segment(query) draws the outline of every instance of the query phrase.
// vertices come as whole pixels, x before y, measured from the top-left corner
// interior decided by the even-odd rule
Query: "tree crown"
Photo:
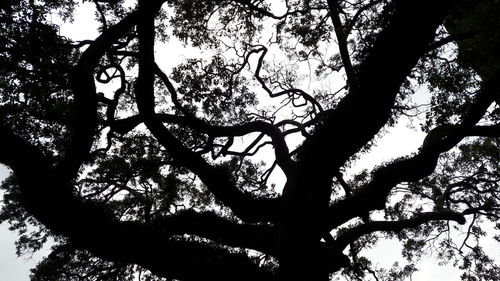
[[[500,269],[478,242],[499,226],[500,137],[499,0],[422,1],[372,0],[340,1],[214,1],[140,0],[136,3],[125,1],[21,0],[4,2],[0,8],[0,61],[4,69],[0,77],[0,134],[4,143],[0,150],[0,161],[14,172],[3,183],[4,198],[0,219],[19,232],[18,253],[40,250],[49,238],[54,241],[51,254],[32,270],[32,280],[193,280],[197,279],[242,280],[323,280],[342,275],[350,280],[401,280],[416,271],[416,262],[428,251],[463,270],[462,280],[499,280]],[[410,122],[427,136],[417,151],[353,175],[351,170],[397,122]],[[60,35],[59,26],[72,20],[80,4],[95,12],[98,36],[80,42]],[[382,239],[396,239],[403,245],[402,254],[406,261],[387,268],[377,268],[364,253]],[[61,25],[53,23],[56,13]]]

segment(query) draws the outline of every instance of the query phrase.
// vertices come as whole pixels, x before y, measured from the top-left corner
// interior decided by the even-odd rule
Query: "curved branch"
[[[266,84],[264,80],[260,75],[260,72],[262,68],[264,58],[268,51],[266,47],[261,46],[255,51],[252,50],[249,54],[262,52],[258,60],[257,66],[255,72],[255,77],[260,84],[262,88],[266,91],[271,98],[277,97],[285,95],[290,95],[297,94],[302,97],[305,101],[309,102],[313,105],[314,109],[318,108],[319,113],[324,111],[320,103],[310,95],[304,91],[300,89],[294,89],[296,88],[284,90],[277,93],[273,93],[273,92]]]
[[[174,104],[185,116],[185,124],[201,132],[209,134],[214,137],[226,136],[230,137],[241,136],[255,132],[261,132],[267,134],[272,139],[276,157],[278,164],[285,174],[289,174],[291,170],[292,162],[289,156],[289,150],[285,140],[282,134],[276,126],[262,121],[255,121],[233,126],[217,126],[211,125],[204,121],[197,118],[188,112],[179,102],[177,92],[165,73],[164,73],[155,62],[155,72],[160,78],[166,86],[171,95]]]
[[[345,31],[348,35],[350,33],[359,19],[363,13],[376,5],[382,2],[382,0],[372,0],[371,2],[362,7],[358,9],[352,18],[346,23],[345,27]]]
[[[363,235],[378,231],[391,232],[397,233],[409,228],[416,228],[423,224],[433,221],[440,220],[452,220],[457,222],[460,224],[465,224],[465,217],[460,213],[449,210],[443,210],[438,212],[427,212],[416,215],[412,218],[395,221],[371,221],[354,227],[344,231],[335,239],[335,244],[339,249],[343,249]]]
[[[177,163],[187,168],[197,175],[212,193],[222,202],[231,208],[234,213],[242,219],[248,221],[267,221],[277,219],[278,213],[277,209],[278,205],[278,199],[257,199],[250,195],[240,191],[230,179],[224,170],[214,167],[209,164],[199,155],[184,146],[163,124],[155,113],[154,90],[154,21],[152,16],[154,9],[150,7],[148,13],[143,15],[143,19],[138,26],[139,36],[139,74],[136,85],[136,94],[137,106],[146,126],[157,139],[165,148]]]
[[[350,197],[352,194],[352,189],[347,182],[346,183],[341,172],[337,172],[337,173],[335,176],[336,179],[339,183],[343,189],[346,197]]]
[[[458,125],[438,127],[432,130],[427,136],[421,148],[419,153],[412,157],[395,161],[379,169],[374,172],[372,181],[365,185],[357,192],[351,196],[339,201],[330,207],[328,213],[329,220],[326,224],[328,229],[336,227],[357,216],[361,216],[371,210],[379,209],[383,209],[385,205],[386,199],[393,187],[402,182],[406,182],[417,181],[431,174],[434,170],[437,164],[437,160],[441,153],[445,152],[452,148],[466,136],[468,132],[472,133],[478,130],[481,131],[484,129],[479,126],[474,126],[481,118],[500,90],[500,84],[494,83],[483,85],[483,88],[476,97],[476,101],[469,109],[466,116],[463,117],[462,123]]]
[[[137,19],[137,12],[133,12],[115,25],[109,28],[104,32],[92,43],[88,47],[81,56],[70,77],[70,81],[74,96],[74,110],[75,114],[72,134],[66,149],[64,158],[58,166],[58,170],[61,176],[65,181],[69,181],[76,176],[81,164],[87,159],[93,142],[97,124],[97,101],[96,90],[93,73],[100,59],[114,42],[134,25]]]
[[[289,150],[285,140],[281,132],[275,125],[262,121],[254,121],[232,126],[225,126],[211,125],[202,120],[189,117],[161,113],[155,115],[155,119],[161,122],[185,126],[189,127],[200,132],[205,133],[213,137],[235,137],[244,136],[251,133],[260,132],[265,134],[271,138],[275,153],[278,165],[281,167],[285,174],[290,174],[294,162],[289,158]],[[113,131],[123,134],[131,130],[144,121],[141,115],[136,115],[127,118],[115,121],[112,125]]]
[[[155,61],[154,65],[154,69],[155,73],[165,85],[171,96],[172,101],[177,109],[186,116],[192,116],[192,114],[190,113],[183,107],[178,98],[178,95],[176,90],[170,81],[168,77],[160,68]]]
[[[138,264],[161,276],[167,276],[184,280],[200,280],[204,278],[223,280],[232,280],[244,278],[248,280],[273,280],[272,274],[264,271],[247,258],[221,249],[215,248],[203,243],[171,238],[170,234],[152,227],[133,222],[120,222],[111,217],[112,212],[101,205],[82,201],[74,197],[72,192],[60,178],[58,173],[50,164],[39,150],[0,125],[0,134],[2,138],[3,144],[0,148],[0,162],[6,164],[14,171],[21,193],[24,207],[38,220],[50,229],[59,235],[63,235],[69,238],[72,244],[84,249],[99,257],[119,262]]]
[[[429,0],[423,1],[396,1],[389,23],[379,35],[363,62],[359,65],[357,73],[358,87],[350,88],[348,94],[339,103],[335,109],[326,111],[322,126],[318,127],[313,135],[304,141],[297,158],[307,166],[311,165],[329,177],[333,177],[335,172],[353,155],[366,145],[387,122],[391,115],[391,111],[400,87],[406,77],[422,55],[426,52],[428,45],[432,42],[437,28],[441,23],[452,2],[448,0],[435,2]],[[426,22],[419,20],[424,13],[426,17]]]

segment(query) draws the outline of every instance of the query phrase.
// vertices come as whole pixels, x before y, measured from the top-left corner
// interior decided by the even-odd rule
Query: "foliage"
[[[430,255],[463,271],[462,280],[499,280],[500,268],[484,248],[484,241],[498,238],[500,210],[500,79],[499,0],[421,1],[384,0],[202,1],[155,0],[125,1],[19,0],[3,2],[0,8],[0,138],[0,161],[14,172],[0,186],[4,194],[0,218],[19,234],[17,255],[38,251],[51,240],[52,252],[32,270],[32,280],[292,280],[405,280],[418,270],[418,261]],[[426,137],[418,151],[352,174],[352,169],[394,125],[405,120],[418,124]],[[60,34],[59,26],[74,20],[82,7],[95,13],[99,37],[77,42]],[[401,245],[401,258],[389,268],[379,267],[368,252],[386,238]],[[182,46],[183,60],[177,63],[172,46]]]

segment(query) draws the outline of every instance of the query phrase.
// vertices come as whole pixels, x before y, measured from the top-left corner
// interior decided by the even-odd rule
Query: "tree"
[[[463,269],[463,280],[500,280],[500,267],[480,248],[479,239],[485,235],[484,221],[492,221],[499,230],[500,132],[499,1],[362,0],[348,1],[323,0],[274,2],[234,0],[218,1],[139,0],[137,5],[121,1],[94,0],[100,35],[94,40],[75,42],[60,35],[48,16],[57,13],[63,20],[71,20],[78,0],[23,0],[3,2],[0,11],[0,57],[4,70],[0,76],[0,139],[0,161],[14,172],[1,186],[5,193],[0,221],[8,221],[19,232],[18,253],[40,249],[49,238],[54,240],[53,252],[32,271],[32,280],[295,280],[322,280],[341,275],[350,280],[398,280],[414,273],[419,257],[427,250]],[[353,176],[346,173],[393,124],[403,119],[422,120],[421,129],[428,134],[418,151]],[[387,237],[401,242],[407,263],[388,269],[376,268],[362,252]],[[190,59],[173,66],[168,43],[178,39],[187,48],[204,51],[203,58]],[[424,85],[432,95],[429,105],[418,101],[416,91]],[[285,184],[272,185],[269,179],[280,172]],[[460,230],[466,232],[458,241],[449,233]]]

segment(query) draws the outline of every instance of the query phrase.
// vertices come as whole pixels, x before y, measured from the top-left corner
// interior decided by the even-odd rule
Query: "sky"
[[[15,253],[15,241],[18,239],[16,234],[8,230],[8,224],[3,222],[0,226],[0,281],[29,281],[29,269],[33,268],[42,257],[48,254],[47,248],[31,256],[25,256],[17,257]],[[0,182],[8,175],[9,171],[5,166],[0,164]],[[3,200],[3,193],[0,192],[0,199]],[[2,206],[2,201],[0,201],[0,207]]]
[[[374,147],[368,156],[363,158],[350,168],[349,172],[355,174],[363,169],[381,164],[385,161],[417,151],[423,140],[424,134],[408,127],[407,123],[399,123],[387,134],[379,140],[378,145]],[[34,267],[41,258],[49,253],[48,249],[44,249],[30,257],[24,256],[18,258],[15,254],[15,247],[14,243],[17,238],[16,234],[9,231],[7,223],[2,223],[0,227],[0,281],[29,281],[29,270]],[[460,272],[450,266],[440,266],[435,258],[427,257],[419,264],[420,271],[412,275],[412,281],[452,281],[459,280]],[[375,266],[388,267],[400,259],[401,246],[396,241],[383,241],[374,248],[366,253],[371,258]],[[96,37],[96,32],[91,28],[80,29],[81,25],[87,27],[94,25],[92,13],[88,13],[85,9],[79,9],[77,13],[75,23],[68,25],[64,25],[60,30],[62,35],[68,34],[75,40],[82,40]],[[500,246],[491,242],[486,247],[488,252],[500,260]],[[169,50],[169,56],[182,57],[185,52],[180,45]],[[8,173],[8,169],[0,164],[0,182]],[[57,17],[54,17],[53,21],[57,22]],[[0,199],[4,198],[0,192]],[[83,5],[91,5],[89,2]]]

